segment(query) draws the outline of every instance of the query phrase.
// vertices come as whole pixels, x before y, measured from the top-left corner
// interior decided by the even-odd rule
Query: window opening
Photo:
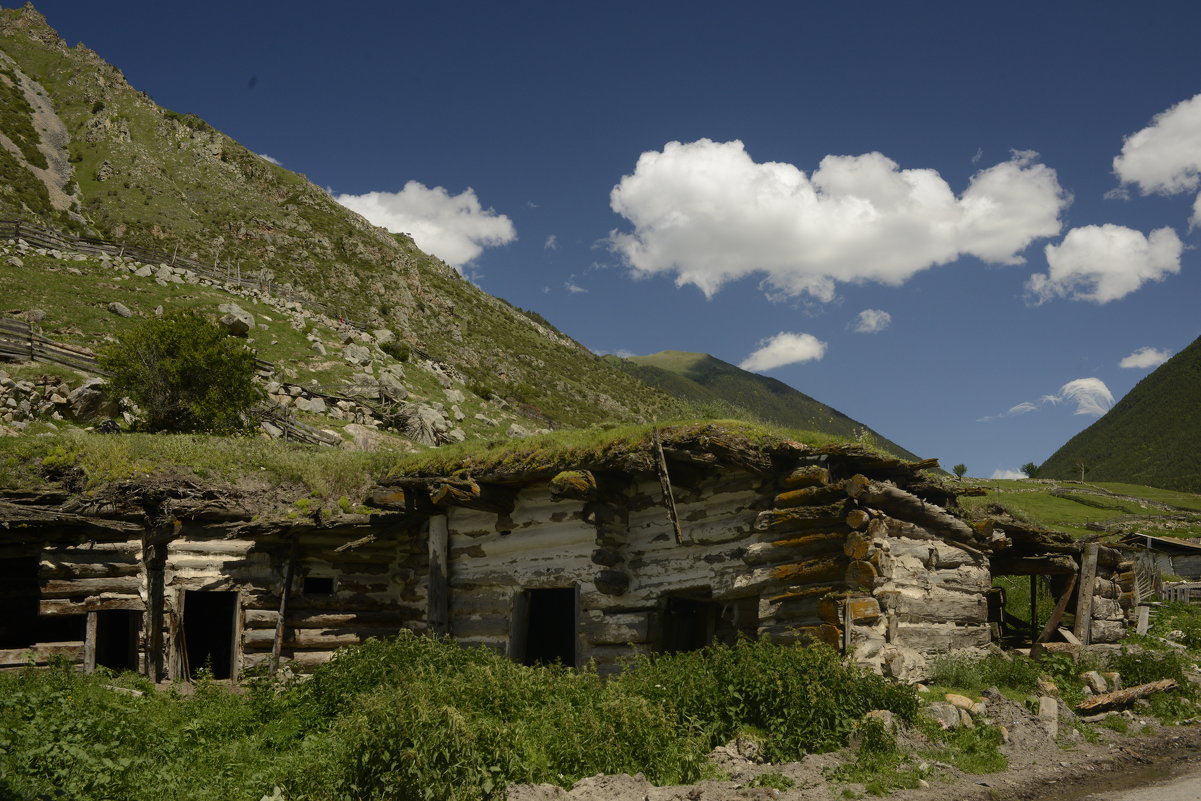
[[[326,576],[305,576],[302,585],[302,592],[306,595],[332,595],[334,592],[334,578]]]
[[[133,610],[105,610],[97,612],[96,631],[96,665],[106,667],[117,671],[138,669],[138,655],[137,644],[139,631],[141,626],[142,612]]]

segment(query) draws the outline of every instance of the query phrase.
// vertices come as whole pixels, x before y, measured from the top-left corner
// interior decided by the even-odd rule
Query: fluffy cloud
[[[611,192],[611,208],[633,224],[633,232],[612,231],[608,243],[639,276],[674,272],[677,285],[693,284],[710,297],[726,283],[754,273],[765,273],[767,288],[785,296],[806,293],[820,301],[832,300],[837,282],[875,281],[898,286],[919,271],[970,255],[991,263],[1021,264],[1020,253],[1035,239],[1053,236],[1061,231],[1060,213],[1070,201],[1052,169],[1035,162],[1036,154],[1025,152],[977,173],[959,196],[934,169],[903,169],[880,153],[825,157],[811,176],[788,163],[754,163],[740,141],[721,143],[703,139],[690,143],[670,142],[660,151],[643,152],[632,175],[624,176]]]
[[[892,319],[890,314],[886,311],[874,309],[867,309],[859,313],[854,326],[855,331],[861,333],[877,333],[886,329],[890,326]]]
[[[558,247],[557,237],[555,234],[551,234],[546,238],[544,245],[544,250],[556,250]]]
[[[261,158],[270,163],[277,166],[281,166],[280,161],[273,157],[269,155],[265,154],[258,154],[260,158]]]
[[[1032,275],[1025,286],[1032,302],[1041,303],[1055,297],[1064,297],[1102,304],[1125,297],[1149,281],[1160,281],[1168,275],[1179,272],[1182,244],[1174,229],[1167,227],[1156,229],[1147,237],[1137,230],[1107,223],[1101,226],[1092,225],[1071,229],[1059,245],[1047,245],[1045,250],[1049,273]]]
[[[1019,471],[1007,469],[997,469],[991,474],[990,479],[1005,479],[1007,480],[1022,479],[1026,478],[1026,474]]]
[[[760,341],[758,348],[739,364],[742,369],[757,372],[762,372],[789,364],[822,359],[828,345],[810,334],[801,334],[781,332],[774,336]]]
[[[1075,414],[1102,415],[1114,404],[1114,397],[1104,382],[1097,378],[1091,377],[1076,379],[1066,383],[1055,393],[1042,396],[1038,403],[1030,402],[1023,402],[1011,407],[1007,411],[994,415],[978,418],[976,422],[990,422],[1000,419],[1022,415],[1037,411],[1045,404],[1055,405],[1066,401],[1076,403]]]
[[[479,256],[484,248],[506,244],[517,239],[511,219],[490,209],[483,209],[473,189],[469,188],[457,195],[451,195],[442,187],[429,188],[416,181],[409,181],[400,192],[371,192],[361,195],[342,194],[335,197],[337,202],[358,213],[374,224],[396,233],[409,233],[420,248],[439,257],[455,267],[461,267]]]
[[[1153,193],[1176,194],[1195,191],[1201,183],[1201,93],[1155,116],[1150,125],[1127,138],[1120,154],[1113,161],[1114,172],[1123,183],[1136,183],[1144,195]]]
[[[1113,395],[1103,381],[1097,378],[1090,377],[1073,380],[1063,385],[1055,395],[1044,396],[1043,400],[1053,403],[1067,401],[1074,402],[1077,407],[1074,414],[1102,416],[1115,402]]]
[[[1121,360],[1119,364],[1120,368],[1130,368],[1143,369],[1156,367],[1167,361],[1172,354],[1167,350],[1161,350],[1150,347],[1142,347]]]

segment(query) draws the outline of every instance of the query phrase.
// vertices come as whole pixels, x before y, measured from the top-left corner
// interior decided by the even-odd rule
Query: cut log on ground
[[[1175,679],[1163,679],[1157,681],[1117,691],[1093,696],[1078,704],[1076,708],[1079,712],[1093,714],[1106,710],[1127,706],[1140,699],[1145,698],[1158,692],[1176,689],[1178,685]]]

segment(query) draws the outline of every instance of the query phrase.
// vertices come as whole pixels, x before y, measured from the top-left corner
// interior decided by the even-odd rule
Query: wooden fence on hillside
[[[149,265],[164,265],[186,269],[214,280],[260,291],[273,296],[303,302],[305,306],[316,308],[328,316],[360,330],[366,330],[365,324],[352,319],[339,309],[311,299],[284,286],[274,284],[273,279],[262,272],[242,274],[241,267],[212,265],[178,255],[179,247],[171,254],[142,247],[95,238],[78,237],[18,219],[0,221],[0,239],[22,240],[36,247],[76,252],[91,255],[105,254],[126,258]]]

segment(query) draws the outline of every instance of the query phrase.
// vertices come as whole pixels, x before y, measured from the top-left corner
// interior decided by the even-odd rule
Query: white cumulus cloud
[[[740,363],[739,367],[747,371],[762,372],[789,364],[822,359],[828,345],[807,332],[802,334],[781,332],[776,335],[760,341],[758,348]]]
[[[409,233],[420,248],[439,257],[455,267],[461,267],[479,256],[484,248],[504,245],[517,239],[515,229],[510,217],[482,207],[473,189],[469,188],[454,196],[442,187],[429,188],[417,181],[408,181],[400,192],[371,192],[361,195],[339,194],[335,200],[373,223],[395,233]]]
[[[1041,303],[1056,297],[1090,301],[1102,304],[1125,297],[1150,281],[1161,281],[1168,275],[1178,273],[1183,246],[1176,232],[1170,227],[1156,229],[1147,236],[1138,231],[1112,224],[1092,225],[1071,229],[1059,245],[1049,244],[1045,249],[1049,273],[1032,275],[1025,286],[1032,302]]]
[[[1201,183],[1201,93],[1155,116],[1149,125],[1128,137],[1123,144],[1122,153],[1113,160],[1114,172],[1123,183],[1136,183],[1144,195],[1153,193],[1176,194],[1195,191]]]
[[[269,155],[259,153],[259,157],[272,164],[277,166],[281,166],[280,161],[273,157]]]
[[[551,234],[546,238],[544,245],[544,250],[554,250],[558,248],[557,236],[555,234]]]
[[[1026,478],[1025,473],[1016,470],[1006,469],[997,469],[991,474],[990,479],[1003,479],[1007,480],[1022,479]]]
[[[1156,367],[1167,361],[1172,354],[1167,350],[1162,350],[1150,347],[1143,347],[1130,354],[1119,362],[1119,368],[1130,368],[1143,369]]]
[[[970,255],[991,263],[1021,264],[1021,253],[1033,240],[1057,235],[1061,229],[1059,214],[1071,202],[1053,170],[1035,161],[1036,153],[1018,152],[1008,161],[977,171],[960,195],[933,169],[904,169],[877,151],[857,156],[826,156],[810,176],[790,163],[755,163],[739,141],[721,143],[703,139],[690,143],[668,142],[661,151],[643,152],[632,174],[624,176],[611,192],[611,208],[634,226],[632,232],[611,231],[609,243],[637,275],[674,274],[677,285],[693,284],[710,297],[726,283],[758,272],[766,275],[766,288],[778,296],[807,294],[823,302],[833,299],[836,283],[873,281],[898,286],[920,271]]]
[[[886,329],[890,326],[892,319],[891,314],[886,311],[874,309],[867,309],[860,312],[856,320],[854,327],[855,331],[861,333],[877,333]]]

